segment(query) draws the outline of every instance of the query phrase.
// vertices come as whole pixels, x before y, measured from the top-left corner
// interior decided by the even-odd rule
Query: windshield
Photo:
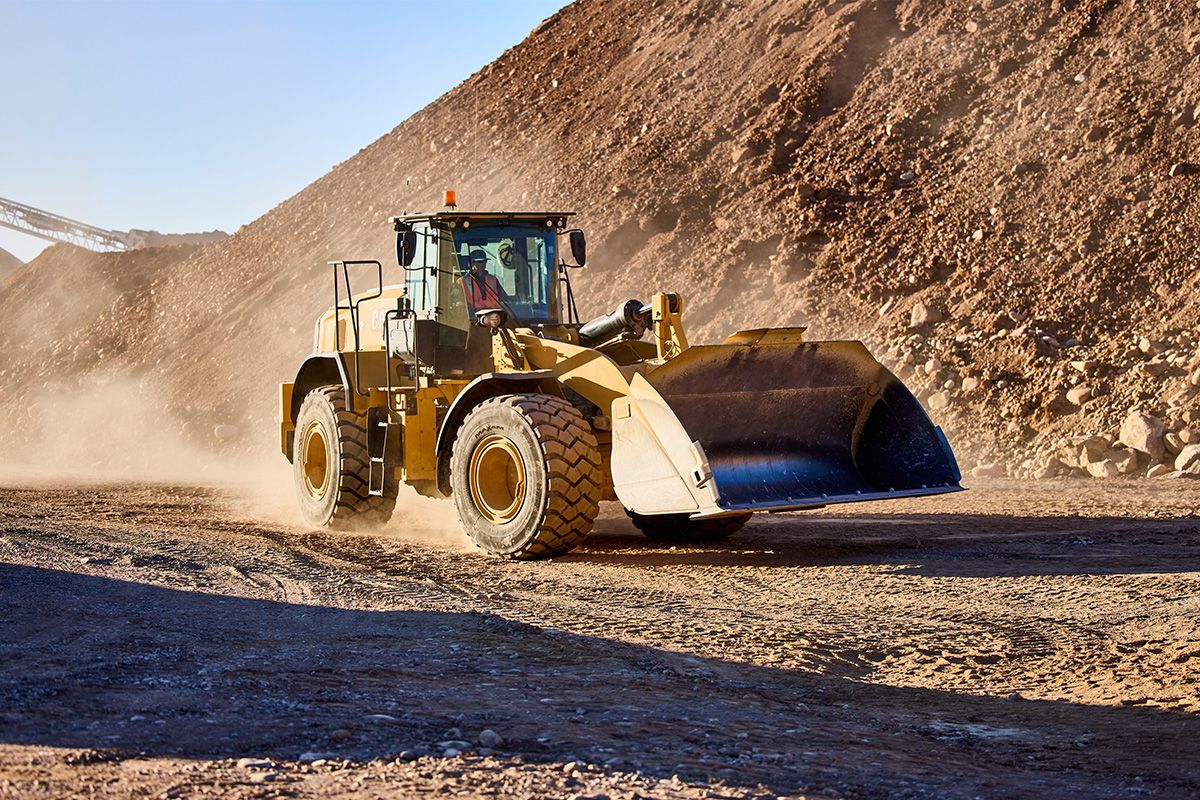
[[[516,322],[557,322],[557,295],[555,281],[556,256],[554,231],[535,224],[517,224],[507,225],[480,225],[453,231],[454,256],[460,278],[459,287],[472,314],[482,308],[504,308]]]

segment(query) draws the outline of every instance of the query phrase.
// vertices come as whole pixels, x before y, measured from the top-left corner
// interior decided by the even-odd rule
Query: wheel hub
[[[472,454],[469,471],[469,483],[472,499],[476,507],[484,517],[494,524],[503,524],[514,520],[523,503],[526,481],[525,465],[515,444],[505,436],[494,434],[481,441]]]
[[[301,467],[304,489],[309,496],[316,500],[322,499],[328,490],[329,478],[329,449],[324,428],[319,421],[313,420],[304,430],[301,442]]]

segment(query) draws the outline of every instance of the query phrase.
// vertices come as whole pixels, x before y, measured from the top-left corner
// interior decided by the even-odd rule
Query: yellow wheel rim
[[[303,433],[300,457],[304,488],[307,494],[314,499],[319,500],[325,496],[329,483],[329,450],[325,430],[319,421],[313,421],[308,424]]]
[[[476,507],[485,518],[495,524],[503,524],[514,520],[523,503],[526,481],[525,466],[515,444],[503,435],[492,435],[481,441],[472,454],[469,470],[469,484],[472,499]]]

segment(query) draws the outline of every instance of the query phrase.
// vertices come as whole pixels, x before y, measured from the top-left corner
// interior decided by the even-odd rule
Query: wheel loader
[[[721,539],[742,527],[752,514],[818,508],[829,504],[958,492],[960,474],[948,442],[905,386],[856,341],[805,341],[803,327],[739,330],[719,344],[690,345],[683,324],[685,297],[669,291],[626,303],[594,320],[580,320],[569,275],[587,261],[585,232],[569,227],[572,212],[464,213],[448,191],[442,210],[393,217],[400,282],[386,283],[380,261],[333,261],[333,305],[316,320],[312,353],[280,391],[281,449],[292,464],[300,509],[312,526],[346,527],[383,524],[393,512],[401,482],[427,496],[452,498],[466,533],[484,552],[522,560],[566,554],[589,534],[602,500],[620,501],[636,527],[651,538],[687,542]],[[350,282],[366,273],[370,289],[355,294]]]

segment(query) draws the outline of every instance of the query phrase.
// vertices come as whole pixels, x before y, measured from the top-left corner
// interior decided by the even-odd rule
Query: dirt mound
[[[164,462],[154,450],[174,450],[177,444],[196,437],[186,424],[186,397],[161,383],[156,361],[146,355],[155,351],[154,332],[170,325],[172,311],[156,303],[157,288],[199,248],[192,246],[150,248],[124,253],[97,253],[61,244],[52,246],[8,278],[0,301],[5,321],[0,330],[0,385],[4,386],[0,410],[8,421],[4,437],[8,461],[51,464],[65,468],[127,466],[144,461],[162,467]]]
[[[1136,7],[1113,0],[990,0],[969,6],[883,1],[746,3],[666,0],[653,4],[580,0],[543,23],[524,42],[269,213],[155,278],[154,293],[132,292],[119,315],[96,319],[92,336],[116,343],[106,356],[60,369],[93,368],[109,358],[169,390],[167,401],[203,431],[224,423],[271,438],[276,389],[309,348],[312,319],[331,299],[329,259],[355,257],[394,263],[387,216],[430,206],[448,185],[470,209],[573,207],[591,236],[592,262],[576,279],[581,312],[588,315],[660,289],[686,291],[694,340],[711,342],[740,327],[804,324],[819,338],[861,337],[910,383],[949,431],[966,463],[1001,461],[988,470],[1048,474],[1100,463],[1143,472],[1152,460],[1115,444],[1121,421],[1135,405],[1163,420],[1176,450],[1194,434],[1183,427],[1200,423],[1196,256],[1200,227],[1200,168],[1188,160],[1200,149],[1200,31],[1191,1]],[[1080,438],[1063,450],[1064,439],[1096,434],[1091,451]],[[7,316],[15,301],[7,292],[0,305]]]
[[[132,229],[124,233],[131,247],[141,248],[186,245],[200,245],[214,243],[228,238],[229,234],[219,230],[194,233],[162,233],[153,230]]]
[[[0,281],[2,281],[22,266],[24,262],[8,251],[0,247]]]

